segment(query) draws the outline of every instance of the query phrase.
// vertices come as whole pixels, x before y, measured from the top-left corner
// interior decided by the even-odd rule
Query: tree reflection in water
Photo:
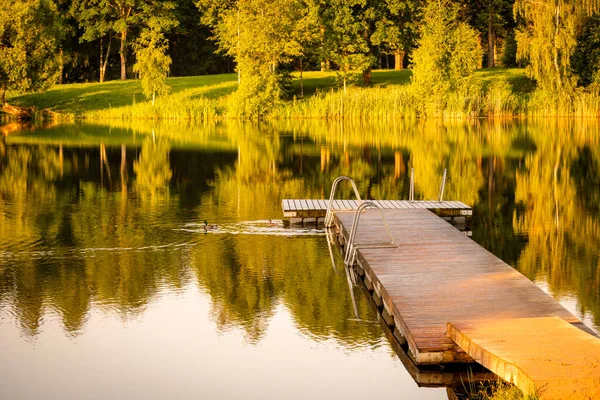
[[[26,335],[36,336],[46,312],[57,312],[68,335],[81,334],[92,307],[115,313],[125,320],[139,314],[164,291],[198,285],[212,297],[212,315],[220,330],[241,326],[250,342],[259,342],[278,303],[287,306],[301,330],[318,338],[334,337],[349,345],[374,342],[381,334],[378,327],[350,322],[354,315],[345,275],[336,273],[331,267],[324,239],[228,234],[214,235],[182,228],[205,220],[217,224],[281,218],[280,201],[284,198],[326,198],[332,181],[339,175],[352,176],[366,196],[379,199],[407,198],[409,168],[415,167],[417,198],[436,199],[443,168],[449,169],[445,197],[474,205],[473,239],[534,280],[545,281],[556,298],[575,297],[580,312],[590,317],[597,326],[600,322],[600,127],[593,121],[547,120],[539,121],[441,121],[368,124],[361,122],[291,121],[256,124],[229,122],[192,126],[173,124],[59,125],[7,135],[0,144],[0,308],[12,309]],[[359,295],[359,315],[370,315],[366,301]],[[340,187],[342,196],[351,197],[350,188]]]

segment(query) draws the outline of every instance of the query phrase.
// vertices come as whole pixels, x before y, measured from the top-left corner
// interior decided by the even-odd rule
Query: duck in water
[[[203,228],[205,232],[211,230],[215,230],[219,227],[215,224],[209,225],[207,221],[205,219],[204,223],[204,227]]]

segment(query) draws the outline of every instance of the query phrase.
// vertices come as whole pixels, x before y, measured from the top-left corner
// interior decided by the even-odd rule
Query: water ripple
[[[180,227],[173,230],[193,233],[227,234],[240,235],[259,235],[282,236],[318,236],[325,235],[326,230],[315,227],[285,227],[282,220],[257,220],[255,221],[245,221],[214,226],[209,225],[209,229],[205,229],[203,223],[187,223]]]

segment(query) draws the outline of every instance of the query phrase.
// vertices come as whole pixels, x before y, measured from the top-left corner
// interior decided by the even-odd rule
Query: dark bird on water
[[[218,228],[219,227],[215,224],[213,224],[209,225],[207,221],[204,221],[204,227],[203,227],[205,231],[214,230]]]

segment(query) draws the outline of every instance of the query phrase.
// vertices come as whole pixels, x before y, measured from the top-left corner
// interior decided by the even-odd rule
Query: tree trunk
[[[405,54],[405,52],[400,50],[401,49],[396,49],[395,52],[394,57],[395,55],[395,64],[394,69],[397,70],[401,70],[403,69],[403,65]]]
[[[493,17],[491,11],[490,13],[488,23],[488,68],[493,68],[496,66],[495,62],[495,58],[496,38],[495,31],[493,23]]]
[[[109,40],[106,52],[106,54],[103,53],[103,39],[101,36],[100,41],[100,81],[101,83],[105,81],[105,77],[107,66],[108,59],[110,52],[111,47],[112,39],[111,35],[109,35]]]
[[[62,45],[61,45],[59,49],[59,73],[58,82],[59,84],[63,84],[64,61],[64,55]]]
[[[126,80],[127,78],[126,67],[126,53],[127,33],[127,29],[124,29],[121,33],[120,53],[121,67],[121,80]]]
[[[302,99],[304,95],[303,84],[303,62],[301,58],[300,61],[300,96]]]
[[[371,83],[372,73],[372,69],[373,68],[369,67],[367,69],[363,71],[363,81],[365,85],[370,85]]]
[[[555,71],[556,69],[557,88],[560,89],[562,88],[562,76],[558,60],[558,56],[559,52],[558,47],[559,25],[560,21],[560,6],[557,4],[555,12],[555,33],[553,43],[554,63]]]
[[[482,39],[481,35],[478,35],[477,40],[478,44],[478,48],[481,48],[482,43]],[[483,58],[481,57],[479,57],[478,66],[479,69],[483,68]]]

